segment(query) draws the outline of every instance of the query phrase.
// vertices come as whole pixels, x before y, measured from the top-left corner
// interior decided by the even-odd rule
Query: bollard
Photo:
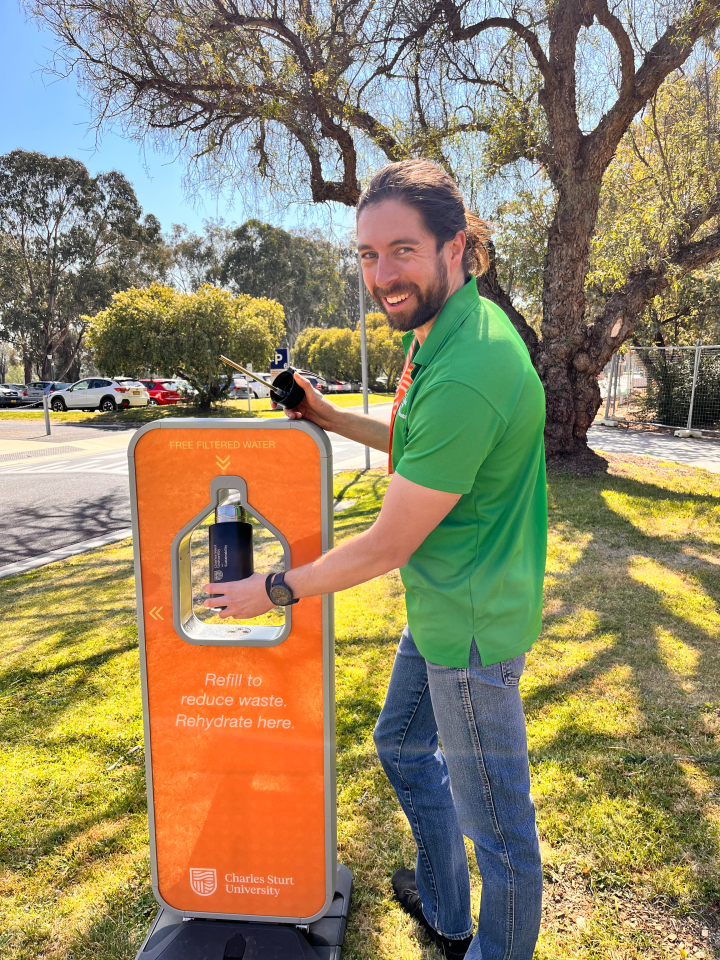
[[[51,425],[49,413],[49,408],[48,395],[44,392],[42,401],[43,405],[44,416],[46,429],[46,435],[49,436],[51,435]]]

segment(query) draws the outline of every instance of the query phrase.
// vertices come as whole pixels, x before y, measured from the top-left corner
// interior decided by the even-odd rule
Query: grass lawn
[[[611,473],[586,477],[552,472],[549,484],[551,515],[545,630],[530,656],[522,687],[528,721],[533,785],[545,863],[547,908],[535,960],[713,957],[720,933],[720,476],[639,458],[610,458]],[[5,960],[130,960],[155,909],[149,889],[138,665],[130,546],[126,542],[0,583],[2,672],[2,785],[0,953]],[[353,870],[356,885],[344,956],[347,960],[409,960],[436,956],[391,900],[389,878],[395,868],[412,863],[412,838],[373,752],[372,734],[403,622],[402,591],[395,573],[340,595],[336,599],[339,832],[340,856]],[[388,479],[379,472],[336,477],[338,495],[357,502],[335,517],[338,539],[364,529],[375,517]],[[477,907],[481,887],[475,873],[473,889]]]
[[[203,413],[186,404],[138,407],[109,413],[76,411],[67,411],[59,413],[51,412],[51,422],[74,423],[93,425],[135,423],[145,423],[169,417],[248,417],[247,400],[233,400],[220,404],[208,413]],[[0,420],[42,420],[44,416],[43,408],[0,408]],[[341,407],[362,406],[362,394],[327,395],[327,399]],[[251,400],[252,416],[280,416],[282,412],[272,413],[270,399]],[[369,404],[391,402],[394,396],[390,394],[369,394]]]

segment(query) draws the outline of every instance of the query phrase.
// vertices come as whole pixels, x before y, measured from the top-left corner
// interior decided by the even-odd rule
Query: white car
[[[149,405],[149,393],[138,381],[124,380],[120,381],[103,378],[86,378],[75,383],[66,389],[54,393],[51,402],[51,409],[56,412],[75,409],[86,410],[99,410],[109,412],[115,409]]]
[[[269,374],[258,373],[257,376],[262,378],[266,384],[265,386],[252,378],[247,378],[243,375],[232,376],[233,381],[228,395],[230,399],[238,399],[250,397],[255,399],[266,398],[270,396],[270,389],[269,382],[271,382]]]

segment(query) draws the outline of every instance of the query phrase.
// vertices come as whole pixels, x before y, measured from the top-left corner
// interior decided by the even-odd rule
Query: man
[[[445,957],[473,960],[531,960],[540,924],[542,874],[529,777],[525,724],[518,687],[526,653],[540,632],[547,517],[543,440],[544,394],[523,342],[499,307],[479,297],[474,276],[487,267],[486,226],[466,210],[455,182],[431,162],[412,160],[388,165],[376,175],[362,195],[357,212],[358,247],[366,284],[395,329],[403,331],[407,360],[396,398],[392,425],[348,412],[323,399],[298,375],[308,397],[290,418],[304,417],[329,430],[391,454],[392,477],[378,519],[370,529],[284,577],[288,600],[342,590],[399,567],[406,590],[408,625],[400,641],[386,700],[374,734],[379,756],[411,826],[418,850],[415,871],[399,870],[391,882],[400,905],[424,927]],[[235,583],[205,586],[225,604],[225,616],[254,617],[273,607],[262,575]],[[468,868],[463,835],[473,840],[483,882],[479,926],[473,939]]]

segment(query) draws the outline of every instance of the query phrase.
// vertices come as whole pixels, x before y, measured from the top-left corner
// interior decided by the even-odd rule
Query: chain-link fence
[[[720,345],[688,347],[641,347],[628,349],[622,355],[616,354],[599,379],[605,407],[605,417],[678,429],[694,429],[712,433],[720,433]]]

